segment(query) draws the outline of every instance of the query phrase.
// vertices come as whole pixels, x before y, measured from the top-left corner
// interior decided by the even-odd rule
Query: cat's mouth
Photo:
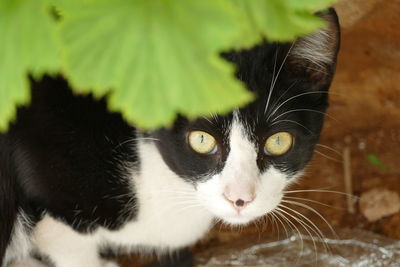
[[[229,224],[236,225],[246,225],[250,223],[261,216],[263,215],[258,216],[254,216],[244,215],[240,213],[235,213],[237,214],[225,216],[222,219],[224,222]]]

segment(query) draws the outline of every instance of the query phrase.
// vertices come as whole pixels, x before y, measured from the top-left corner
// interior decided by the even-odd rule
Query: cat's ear
[[[334,74],[340,42],[340,29],[337,15],[334,9],[332,8],[316,14],[326,21],[326,26],[306,36],[298,38],[292,45],[288,57],[289,64],[288,65],[290,71],[311,80],[315,85],[329,84]]]

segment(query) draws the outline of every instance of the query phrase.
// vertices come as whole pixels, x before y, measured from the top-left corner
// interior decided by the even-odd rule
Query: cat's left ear
[[[340,45],[340,28],[337,15],[334,9],[332,8],[316,14],[326,21],[326,26],[306,36],[298,38],[292,45],[287,59],[289,64],[287,64],[288,70],[296,75],[309,79],[317,86],[329,85],[332,79],[335,70],[338,52]]]

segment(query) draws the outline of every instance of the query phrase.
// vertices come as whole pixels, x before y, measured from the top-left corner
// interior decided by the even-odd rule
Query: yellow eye
[[[278,132],[278,133],[271,135],[266,141],[264,147],[264,153],[267,155],[277,156],[282,155],[289,151],[293,143],[293,138],[291,134],[287,132]]]
[[[203,154],[214,154],[217,150],[217,146],[215,138],[211,135],[203,131],[193,131],[191,132],[190,132],[188,140],[190,145],[192,149],[198,153]]]

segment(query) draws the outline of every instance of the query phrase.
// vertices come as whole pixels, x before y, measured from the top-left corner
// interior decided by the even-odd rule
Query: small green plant
[[[381,160],[376,154],[370,153],[368,154],[367,154],[366,158],[369,163],[370,164],[375,167],[382,170],[387,171],[389,171],[389,169]]]
[[[218,56],[221,51],[249,47],[265,38],[274,41],[288,41],[309,33],[324,25],[322,20],[312,14],[316,11],[327,7],[335,0],[121,0],[0,0],[0,130],[4,131],[15,116],[16,106],[29,103],[29,91],[28,74],[38,79],[45,74],[61,74],[67,78],[76,92],[93,93],[97,98],[107,94],[110,109],[121,112],[126,119],[143,128],[153,128],[170,124],[178,113],[191,117],[226,112],[236,106],[243,106],[254,98],[234,76],[234,66]]]

